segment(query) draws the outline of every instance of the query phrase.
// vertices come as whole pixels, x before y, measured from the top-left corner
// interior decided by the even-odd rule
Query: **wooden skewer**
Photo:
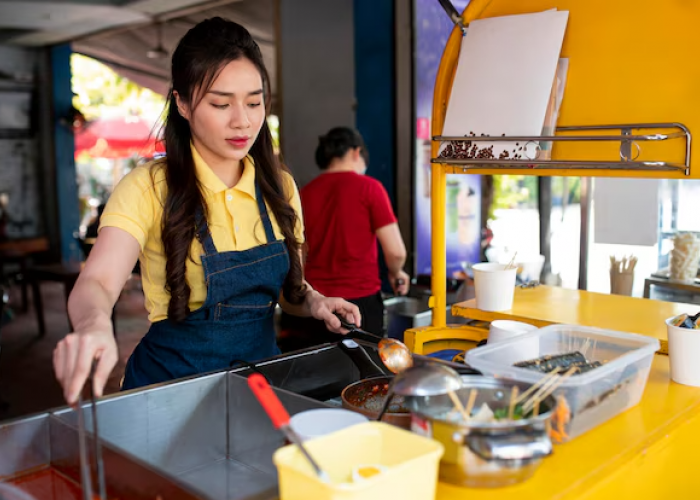
[[[516,251],[513,256],[511,260],[506,267],[506,269],[510,269],[515,266],[514,265],[515,259],[517,255],[517,251]]]
[[[518,386],[514,386],[512,387],[508,416],[509,420],[513,421],[514,412],[518,395],[519,390]]]
[[[555,374],[554,376],[548,379],[546,383],[541,385],[539,389],[525,402],[523,404],[523,412],[525,413],[526,408],[531,409],[531,404],[538,399],[542,397],[540,396],[546,392],[551,386],[555,384],[560,376]]]
[[[517,398],[515,404],[521,404],[526,400],[534,393],[538,391],[543,387],[548,385],[552,379],[556,376],[559,370],[557,367],[556,369],[549,373],[539,381],[524,392]]]
[[[534,409],[536,404],[539,408],[539,403],[545,399],[551,394],[568,378],[578,369],[575,367],[570,370],[570,371],[559,377],[559,380],[558,380],[544,391],[537,394],[523,405],[523,412],[526,413]]]
[[[551,394],[562,384],[571,376],[577,371],[578,371],[578,367],[571,367],[565,374],[561,376],[547,389],[540,394],[537,394],[523,405],[523,412],[526,413],[532,409],[535,403],[545,399]]]
[[[469,420],[470,416],[465,410],[465,409],[457,395],[453,391],[449,391],[448,394],[454,405],[461,415],[465,422]]]
[[[478,391],[476,389],[472,389],[470,392],[469,399],[465,410],[468,416],[471,417],[472,412],[476,399]]]
[[[550,379],[554,377],[560,370],[557,366],[554,370],[548,373],[541,379],[536,383],[529,388],[518,397],[515,402],[516,405],[528,398],[531,394],[537,390],[543,385]]]
[[[533,415],[538,417],[539,411],[540,400],[538,398],[535,402],[533,410]]]

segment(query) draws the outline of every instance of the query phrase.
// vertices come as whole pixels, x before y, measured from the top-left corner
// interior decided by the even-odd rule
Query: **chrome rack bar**
[[[691,145],[692,136],[688,128],[676,121],[666,123],[642,123],[607,125],[563,126],[556,129],[556,133],[565,133],[589,131],[621,130],[621,135],[592,134],[541,136],[498,136],[476,135],[454,136],[435,136],[432,140],[442,142],[469,141],[474,143],[485,142],[555,142],[600,141],[620,142],[620,156],[623,161],[611,161],[539,160],[535,158],[507,159],[491,159],[470,157],[462,158],[439,157],[431,159],[432,163],[440,163],[448,165],[462,165],[464,169],[491,169],[496,166],[512,169],[530,169],[537,167],[544,169],[552,169],[562,166],[570,166],[579,169],[640,170],[674,171],[682,170],[686,175],[690,175]],[[670,163],[662,161],[634,161],[631,157],[631,148],[633,143],[641,153],[641,148],[637,142],[670,140],[686,138],[685,164]],[[634,129],[676,129],[667,133],[641,134],[631,135]]]
[[[543,169],[555,169],[561,166],[569,166],[584,170],[593,169],[626,170],[638,170],[642,168],[646,170],[669,171],[686,170],[684,165],[665,162],[609,161],[583,161],[561,160],[533,160],[525,159],[521,160],[473,159],[432,158],[431,163],[445,164],[466,170],[492,169],[500,165],[508,169],[522,169],[532,170],[536,167]]]

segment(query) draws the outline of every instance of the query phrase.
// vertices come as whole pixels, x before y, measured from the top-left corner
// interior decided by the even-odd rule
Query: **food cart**
[[[556,143],[552,159],[526,163],[435,159],[432,166],[433,278],[433,325],[406,331],[405,342],[418,355],[446,348],[470,349],[487,336],[482,323],[454,326],[446,325],[445,274],[445,174],[454,173],[506,174],[527,171],[534,175],[553,175],[700,178],[700,170],[691,166],[691,131],[700,128],[700,115],[694,94],[700,81],[700,69],[691,63],[696,40],[695,20],[700,18],[700,4],[689,2],[663,3],[646,0],[472,0],[449,39],[437,79],[433,123],[433,154],[436,158],[464,26],[475,19],[541,11],[554,7],[570,11],[571,19],[562,54],[574,61],[559,122],[565,124],[552,139]],[[97,404],[108,489],[121,498],[208,499],[277,498],[277,477],[271,454],[284,443],[246,387],[245,376],[256,370],[267,376],[290,413],[337,405],[341,389],[361,378],[361,372],[332,344],[257,364],[107,397]],[[527,481],[503,488],[464,488],[441,483],[437,485],[437,500],[509,498],[523,499],[690,498],[700,482],[693,473],[694,451],[700,443],[700,389],[670,382],[664,320],[688,308],[645,300],[542,288],[516,290],[513,311],[495,314],[479,311],[472,302],[456,304],[451,312],[482,322],[510,318],[540,326],[568,323],[646,335],[661,340],[661,349],[654,355],[641,403],[569,442],[554,446],[554,452]],[[0,482],[50,467],[77,481],[76,418],[74,410],[61,408],[42,415],[0,424]],[[620,151],[643,142],[644,148],[638,160]],[[377,362],[376,351],[367,349]]]

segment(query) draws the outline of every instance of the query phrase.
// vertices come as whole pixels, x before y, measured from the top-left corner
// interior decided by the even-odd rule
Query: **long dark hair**
[[[172,57],[172,86],[168,98],[168,111],[163,134],[166,152],[165,171],[167,190],[162,221],[162,238],[166,261],[166,288],[171,296],[168,309],[169,320],[182,321],[187,316],[191,289],[186,279],[186,262],[190,255],[191,244],[196,235],[196,214],[200,211],[206,218],[207,212],[202,187],[197,179],[190,145],[191,137],[189,122],[179,114],[173,91],[193,110],[210,87],[222,68],[231,61],[245,58],[252,62],[261,74],[266,111],[270,111],[271,91],[269,79],[259,47],[245,28],[233,22],[216,17],[204,21],[189,30],[179,43]],[[300,245],[294,234],[298,216],[289,202],[289,194],[285,190],[282,173],[285,168],[274,156],[272,138],[267,123],[263,120],[263,125],[249,153],[255,164],[256,180],[259,184],[264,198],[274,214],[289,251],[290,269],[283,286],[284,297],[289,303],[298,304],[304,301],[305,289],[299,251]]]

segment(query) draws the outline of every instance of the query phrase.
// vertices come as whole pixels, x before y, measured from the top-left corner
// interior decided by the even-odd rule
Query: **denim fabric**
[[[207,287],[207,297],[201,308],[191,312],[183,322],[176,323],[167,319],[154,323],[134,351],[127,364],[122,390],[126,390],[226,368],[237,359],[252,362],[271,357],[280,353],[276,343],[273,316],[281,288],[289,269],[289,257],[285,242],[276,240],[259,185],[256,181],[256,196],[267,240],[266,244],[243,251],[217,252],[204,216],[198,216],[197,235],[205,250],[202,261]]]

